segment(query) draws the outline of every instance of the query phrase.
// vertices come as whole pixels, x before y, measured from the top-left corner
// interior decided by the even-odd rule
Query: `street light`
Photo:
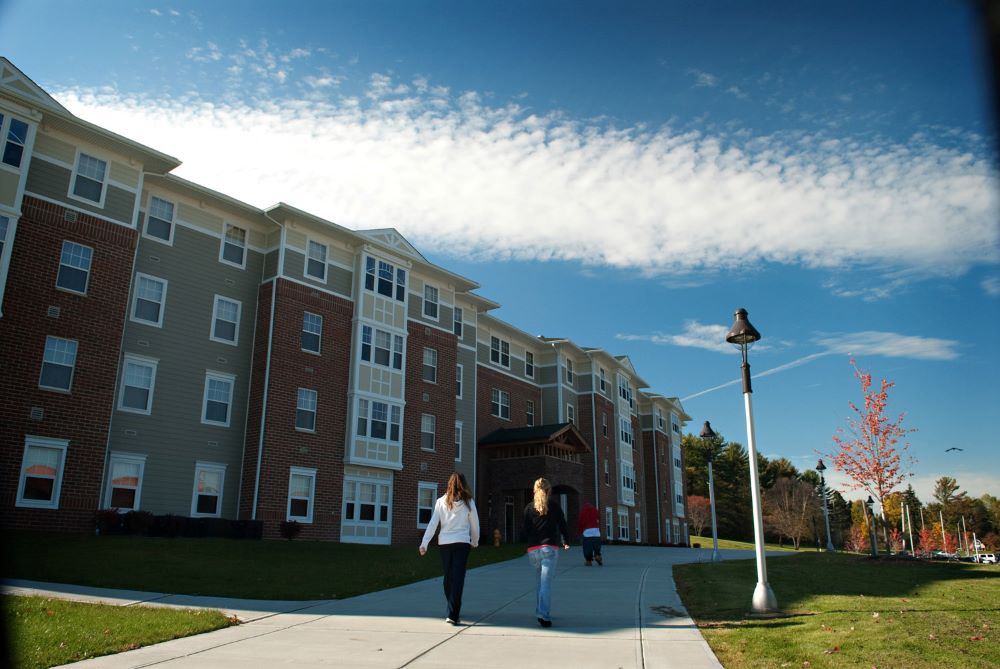
[[[760,334],[750,323],[747,318],[747,311],[741,308],[736,310],[734,323],[726,337],[726,341],[739,347],[741,352],[742,362],[741,368],[747,427],[751,491],[758,581],[752,597],[752,612],[757,613],[766,613],[778,610],[775,596],[767,581],[759,479],[754,431],[750,368],[747,358],[748,349],[761,338]]]
[[[870,494],[868,498],[864,503],[868,510],[869,516],[869,524],[870,544],[873,559],[878,557],[877,537],[875,529],[874,501]]]
[[[712,536],[713,542],[712,561],[719,561],[715,503],[713,475],[713,461],[715,453],[715,441],[718,436],[711,427],[709,421],[705,421],[700,437],[709,443],[706,449],[706,456],[708,468],[708,478],[710,501]]]
[[[826,467],[821,458],[817,464],[816,469],[819,473],[821,477],[821,491],[825,524],[827,543],[826,550],[830,552],[834,551],[831,537],[828,510],[828,505],[824,473]]]

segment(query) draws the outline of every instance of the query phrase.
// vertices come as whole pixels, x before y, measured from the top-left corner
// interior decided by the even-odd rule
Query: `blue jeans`
[[[558,549],[546,546],[528,553],[529,559],[536,572],[536,593],[537,597],[536,610],[536,617],[545,620],[550,620],[552,582],[554,578],[558,559]]]

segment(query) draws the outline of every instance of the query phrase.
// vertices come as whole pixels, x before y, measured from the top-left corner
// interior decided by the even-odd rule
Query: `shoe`
[[[445,621],[446,622],[454,626],[458,626],[461,622],[459,620],[450,618],[446,618]]]
[[[588,559],[586,560],[585,561],[585,566],[592,566],[592,560]]]
[[[549,628],[553,625],[552,624],[551,620],[546,620],[542,618],[537,618],[538,622],[542,628]]]
[[[598,555],[596,555],[594,559],[597,561],[598,565],[603,566],[603,561],[602,556]]]

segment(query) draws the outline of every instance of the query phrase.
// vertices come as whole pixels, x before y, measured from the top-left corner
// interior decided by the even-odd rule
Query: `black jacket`
[[[570,538],[564,514],[560,506],[550,501],[546,515],[540,515],[535,509],[533,503],[529,503],[525,508],[524,513],[523,534],[529,547],[546,544],[556,546],[560,546],[569,542]]]

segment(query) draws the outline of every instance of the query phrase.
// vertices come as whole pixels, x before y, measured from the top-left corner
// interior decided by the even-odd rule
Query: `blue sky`
[[[964,3],[745,3],[435,2],[141,3],[0,0],[1,52],[78,115],[183,160],[177,174],[261,207],[281,200],[354,229],[396,227],[433,261],[483,284],[480,293],[504,305],[495,314],[526,331],[628,355],[654,392],[683,398],[695,432],[706,419],[729,440],[747,442],[741,397],[738,353],[722,341],[736,308],[745,307],[764,338],[751,352],[758,447],[767,457],[787,457],[801,469],[813,467],[861,397],[849,360],[895,382],[889,411],[907,413],[915,489],[928,502],[935,478],[950,474],[971,494],[1000,494],[996,386],[1000,321],[1000,243],[996,132],[980,21]]]

